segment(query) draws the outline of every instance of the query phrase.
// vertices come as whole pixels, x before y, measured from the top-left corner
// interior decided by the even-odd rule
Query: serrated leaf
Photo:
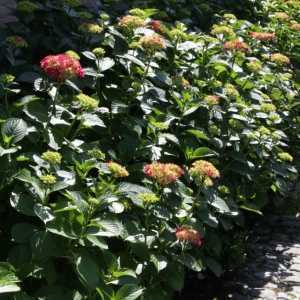
[[[120,236],[123,231],[123,226],[121,222],[115,219],[102,219],[104,220],[98,219],[93,219],[91,222],[92,226],[88,228],[88,234],[99,236],[109,237]]]
[[[132,284],[126,284],[119,289],[116,295],[115,300],[134,300],[139,298],[143,293],[144,289],[136,285]]]
[[[34,205],[34,211],[35,213],[45,224],[51,221],[55,218],[50,208],[42,205],[38,203]]]
[[[99,68],[100,72],[103,72],[113,67],[115,64],[114,60],[108,57],[106,57],[104,58],[99,61],[97,61],[97,64]]]
[[[99,268],[95,261],[88,255],[89,254],[84,252],[78,256],[75,263],[77,272],[82,280],[86,285],[92,289],[96,289],[100,284],[100,273]]]
[[[15,118],[10,118],[6,120],[2,127],[2,135],[5,136],[9,137],[13,137],[13,143],[16,143],[20,141],[27,135],[28,129],[27,124],[23,119]]]
[[[153,255],[155,254],[151,255],[151,260],[156,268],[158,272],[159,272],[166,268],[168,264],[168,262],[166,258],[167,257],[165,257],[161,255]]]
[[[16,292],[20,291],[20,287],[16,284],[20,281],[18,278],[15,274],[15,270],[12,265],[6,262],[0,262],[0,294],[7,293]]]
[[[83,126],[88,127],[97,127],[95,126],[102,127],[106,127],[104,123],[97,115],[89,113],[85,113],[80,117],[82,118]]]

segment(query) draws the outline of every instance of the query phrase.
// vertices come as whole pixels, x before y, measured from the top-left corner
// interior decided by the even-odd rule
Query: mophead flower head
[[[280,53],[275,53],[271,55],[271,61],[277,64],[278,65],[286,65],[290,64],[290,59],[286,56]]]
[[[140,193],[138,196],[139,199],[142,200],[145,205],[146,205],[154,204],[160,201],[160,199],[156,194],[152,193]]]
[[[232,98],[236,98],[240,96],[240,93],[239,92],[234,85],[227,83],[229,84],[225,84],[225,93],[228,97]]]
[[[150,35],[142,36],[139,42],[142,47],[147,51],[151,52],[161,50],[165,48],[166,46],[165,39],[161,36],[157,34],[154,34]]]
[[[151,29],[152,29],[156,32],[158,33],[162,33],[164,31],[164,27],[161,22],[162,21],[156,20],[151,20],[148,24],[150,25]]]
[[[105,54],[105,50],[103,48],[99,47],[96,48],[91,51],[94,53],[96,57],[100,58],[104,56]]]
[[[287,152],[281,152],[277,154],[279,155],[278,156],[281,161],[290,162],[294,161],[293,160],[293,157]]]
[[[86,22],[88,23],[82,23],[79,27],[79,31],[83,32],[81,33],[97,34],[101,33],[103,30],[103,28],[99,25],[96,23],[92,23]]]
[[[42,70],[52,79],[58,82],[63,82],[68,79],[76,77],[82,78],[84,75],[84,71],[79,61],[65,54],[59,54],[57,55],[49,55],[42,59],[40,63]]]
[[[82,109],[87,110],[93,110],[97,108],[99,103],[99,101],[83,93],[77,94],[79,95],[74,96],[75,101],[78,101]]]
[[[275,40],[276,36],[275,33],[265,32],[250,32],[249,35],[253,38],[260,41],[271,41]]]
[[[220,25],[214,24],[216,25],[213,25],[211,32],[211,34],[216,35],[221,35],[234,36],[235,34],[232,28],[228,26],[224,25]]]
[[[291,24],[290,27],[292,30],[296,31],[300,31],[300,23],[293,23],[295,24]]]
[[[128,15],[126,16],[124,16],[120,19],[118,24],[119,26],[120,27],[127,30],[133,30],[140,27],[144,27],[145,25],[146,24],[144,19],[140,17],[136,16]]]
[[[187,226],[184,226],[177,228],[175,233],[177,240],[181,242],[185,242],[190,243],[198,247],[200,247],[203,245],[204,241],[203,237],[202,236],[197,230],[186,227]]]
[[[225,42],[224,47],[225,50],[232,51],[237,51],[245,53],[250,52],[250,47],[244,42],[240,40],[236,39],[237,40],[233,40]]]
[[[60,164],[62,159],[62,155],[58,152],[52,151],[47,151],[43,153],[41,157],[43,158],[41,159],[43,159],[51,164]]]
[[[153,162],[155,163],[145,165],[144,169],[144,173],[149,177],[160,184],[160,185],[165,186],[176,181],[179,177],[181,177],[184,173],[183,169],[179,166],[175,164],[171,163],[167,163]]]
[[[205,185],[205,186],[209,186],[213,185],[213,179],[216,179],[220,177],[220,173],[218,169],[211,163],[207,161],[203,160],[198,160],[194,162],[189,170],[189,174],[195,179],[197,183],[201,183]]]
[[[5,72],[5,74],[1,74],[0,77],[0,83],[2,83],[4,85],[9,85],[14,82],[15,78],[16,77],[10,74],[6,74]]]
[[[249,62],[246,65],[249,70],[254,73],[257,73],[261,71],[262,69],[262,63],[258,60],[253,60]]]
[[[108,165],[108,168],[111,173],[113,177],[118,178],[128,177],[129,175],[129,173],[126,168],[115,162],[110,161],[107,165]]]
[[[211,106],[218,105],[220,101],[220,96],[214,95],[207,95],[204,99],[209,106]]]
[[[46,185],[52,185],[56,183],[57,181],[56,177],[55,176],[51,174],[46,174],[48,175],[43,175],[39,177],[42,182]]]
[[[270,103],[262,103],[260,107],[261,111],[265,112],[266,113],[275,112],[276,110],[276,106],[274,104]]]
[[[273,15],[273,19],[274,18],[281,21],[286,21],[290,19],[290,17],[287,13],[283,12],[277,12]]]

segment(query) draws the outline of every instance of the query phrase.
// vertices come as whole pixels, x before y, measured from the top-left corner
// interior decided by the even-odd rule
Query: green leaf
[[[195,159],[207,157],[218,156],[218,153],[214,151],[207,147],[200,147],[192,151],[186,151],[187,158],[190,160],[194,160]]]
[[[20,281],[18,278],[15,274],[15,270],[13,266],[8,263],[4,262],[0,262],[0,294],[5,293],[9,293],[16,292],[20,291],[20,287],[16,284]]]
[[[108,57],[104,57],[106,58],[101,59],[95,63],[98,65],[100,72],[103,72],[113,67],[115,64],[114,60]]]
[[[83,124],[84,127],[102,127],[106,127],[104,123],[97,115],[89,113],[83,113],[81,117]]]
[[[75,263],[76,265],[76,270],[82,280],[88,287],[92,289],[96,289],[101,284],[100,277],[100,272],[98,264],[96,263],[86,251],[82,251],[82,253],[78,255],[78,256]]]
[[[35,203],[32,196],[25,194],[22,193],[17,191],[13,191],[11,194],[10,199],[10,203],[12,207],[16,209],[19,213],[29,216],[35,216],[35,214],[33,208]]]
[[[36,178],[31,176],[31,175],[30,171],[26,169],[22,169],[19,173],[15,175],[15,179],[19,180],[23,182],[29,183],[34,189],[34,190],[38,196],[43,201],[46,195],[46,191],[42,186],[41,182]]]
[[[203,131],[192,129],[188,129],[190,130],[185,131],[193,135],[199,139],[206,140],[207,140],[208,142],[209,138]]]
[[[134,300],[139,298],[143,293],[144,289],[136,285],[132,284],[127,284],[123,286],[118,290],[118,291],[115,298],[117,300]]]
[[[97,218],[99,219],[94,219],[91,221],[91,225],[88,229],[88,233],[92,235],[99,236],[109,237],[120,236],[124,229],[122,223],[116,219],[103,219]]]
[[[168,263],[167,259],[165,259],[167,258],[161,255],[156,255],[152,254],[151,256],[151,260],[154,265],[159,273],[160,271],[164,270],[167,267]]]
[[[198,259],[197,261],[192,255],[188,254],[183,254],[180,256],[175,256],[175,259],[179,262],[186,266],[188,268],[194,271],[198,272],[202,271],[203,267],[202,262]]]
[[[37,203],[36,205],[35,203],[34,210],[35,213],[45,224],[55,219],[55,215],[54,217],[53,213],[49,207],[41,205],[42,204]]]
[[[230,209],[224,200],[217,196],[214,196],[213,200],[214,201],[210,202],[210,205],[216,208],[217,208],[218,211],[223,213],[230,212]]]
[[[90,235],[88,235],[86,236],[87,240],[88,240],[95,246],[101,249],[103,249],[107,250],[108,248],[108,246],[104,239],[98,236]]]
[[[5,136],[9,137],[13,137],[13,143],[16,143],[20,141],[27,135],[28,131],[27,123],[22,119],[16,118],[10,118],[6,120],[2,127],[2,135]]]

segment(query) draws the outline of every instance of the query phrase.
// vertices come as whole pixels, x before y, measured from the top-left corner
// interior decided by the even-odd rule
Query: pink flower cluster
[[[51,55],[47,56],[41,60],[40,65],[44,72],[51,78],[56,81],[61,82],[71,78],[76,77],[82,78],[84,75],[84,71],[81,66],[79,61],[65,54],[59,54],[57,55]]]
[[[229,41],[224,44],[224,48],[225,50],[234,51],[248,52],[250,52],[250,48],[245,42],[238,40],[231,40],[233,41]]]
[[[196,230],[185,227],[180,227],[176,229],[176,233],[175,233],[177,240],[181,241],[182,242],[188,242],[195,245],[195,246],[200,247],[203,245],[204,241],[204,240],[200,233],[197,231]]]
[[[263,32],[250,32],[249,35],[253,38],[257,40],[264,41],[271,41],[275,39],[276,37],[275,33]]]
[[[152,178],[161,185],[164,186],[176,181],[179,177],[181,177],[184,173],[183,169],[179,166],[175,164],[169,163],[163,163],[155,162],[151,164],[147,164],[144,168],[144,172],[147,176]]]

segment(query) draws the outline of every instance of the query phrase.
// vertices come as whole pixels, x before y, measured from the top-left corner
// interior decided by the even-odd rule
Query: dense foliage
[[[0,152],[1,169],[0,186],[0,293],[6,299],[112,299],[116,300],[153,299],[172,299],[174,292],[183,289],[185,270],[201,271],[207,269],[219,275],[223,272],[224,258],[237,253],[236,231],[243,226],[245,213],[261,214],[265,206],[288,193],[297,177],[293,156],[297,156],[300,129],[299,104],[299,75],[293,67],[299,65],[300,26],[299,1],[266,1],[256,17],[262,21],[255,23],[237,18],[232,14],[224,14],[208,33],[195,30],[194,22],[171,22],[177,15],[165,19],[158,9],[133,9],[116,19],[92,5],[92,1],[69,0],[17,1],[17,22],[8,24],[0,29],[0,96],[1,141]],[[171,1],[163,1],[167,12],[174,8]]]

